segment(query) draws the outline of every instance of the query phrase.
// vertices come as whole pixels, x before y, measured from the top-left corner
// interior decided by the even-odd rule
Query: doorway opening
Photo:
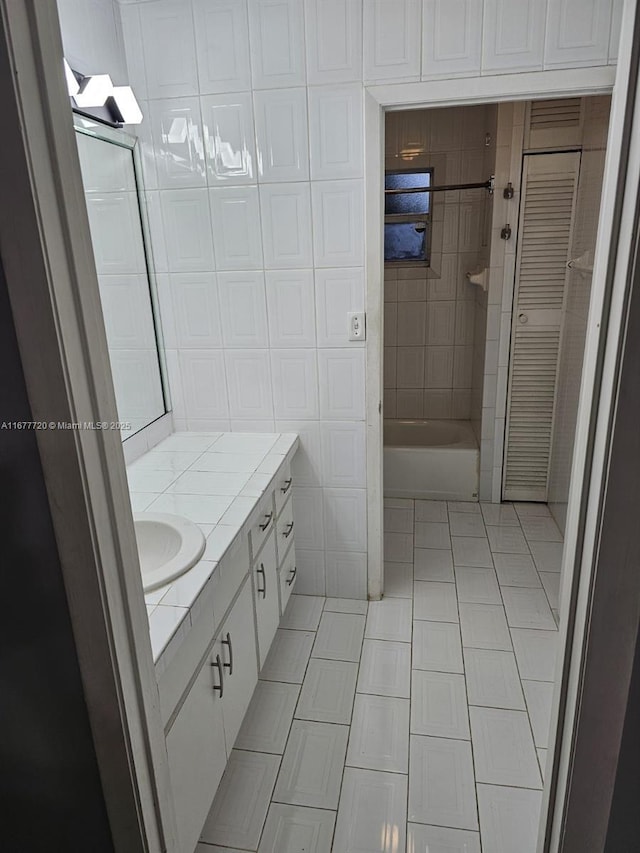
[[[509,815],[518,814],[518,850],[536,850],[548,751],[553,748],[552,710],[559,653],[563,541],[609,119],[608,95],[388,112],[385,119],[385,173],[428,170],[431,176],[429,261],[401,264],[387,258],[384,267],[383,431],[384,437],[384,597],[411,600],[413,623],[411,765],[428,767],[444,750],[458,769],[467,798],[463,815],[433,814],[409,788],[409,823],[445,825],[455,832],[479,833],[472,838],[484,849],[496,849],[508,828]],[[444,690],[449,698],[446,725],[438,718],[431,699]]]

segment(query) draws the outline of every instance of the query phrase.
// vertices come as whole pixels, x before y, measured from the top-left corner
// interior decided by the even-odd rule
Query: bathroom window
[[[394,193],[385,192],[384,251],[385,263],[397,264],[418,263],[429,264],[430,237],[430,222],[431,192],[411,192],[412,188],[431,187],[433,171],[423,170],[388,171],[385,175],[385,190],[394,190]]]

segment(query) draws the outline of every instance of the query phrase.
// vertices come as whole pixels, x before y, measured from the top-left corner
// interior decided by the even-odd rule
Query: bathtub
[[[410,497],[427,499],[478,500],[479,449],[470,422],[457,420],[408,420],[384,419],[384,495],[392,497]]]

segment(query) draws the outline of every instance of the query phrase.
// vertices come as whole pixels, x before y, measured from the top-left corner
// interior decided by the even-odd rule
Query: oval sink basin
[[[191,521],[171,514],[143,512],[134,514],[134,522],[144,591],[148,592],[165,585],[189,570],[201,557],[205,548],[205,538],[200,528]]]

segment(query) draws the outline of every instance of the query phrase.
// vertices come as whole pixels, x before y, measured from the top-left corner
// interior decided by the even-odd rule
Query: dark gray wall
[[[636,645],[635,660],[622,740],[620,759],[618,765],[606,844],[605,853],[636,853],[640,848],[640,640]]]
[[[49,853],[104,853],[113,849],[84,697],[63,582],[35,436],[30,430],[1,429],[3,422],[32,420],[30,411],[3,271],[0,263],[0,715],[0,849],[5,853],[29,853],[34,850]]]

